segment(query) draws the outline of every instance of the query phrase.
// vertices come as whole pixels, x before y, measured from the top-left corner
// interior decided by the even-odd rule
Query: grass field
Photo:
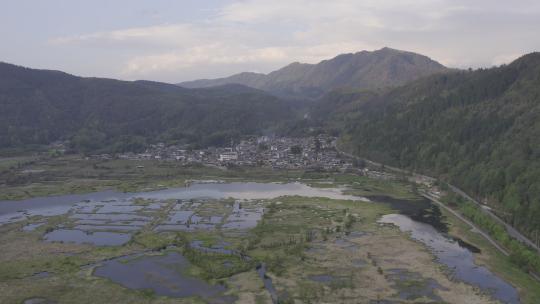
[[[257,167],[228,169],[199,165],[184,166],[176,162],[157,161],[153,160],[141,161],[119,160],[99,160],[87,159],[76,156],[68,156],[60,158],[47,158],[36,160],[26,158],[6,160],[0,163],[0,200],[17,200],[32,197],[100,191],[106,189],[114,189],[125,192],[132,192],[170,187],[183,187],[189,180],[214,180],[237,181],[270,182],[283,182],[300,180],[315,187],[335,187],[335,185],[344,185],[350,188],[349,193],[355,195],[389,195],[398,198],[414,198],[415,194],[410,191],[411,185],[405,182],[380,180],[349,174],[306,172],[302,170],[275,170]]]

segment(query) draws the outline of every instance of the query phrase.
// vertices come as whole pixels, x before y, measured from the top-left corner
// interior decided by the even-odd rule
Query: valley
[[[540,7],[537,1],[389,1],[312,0],[128,1],[2,1],[0,12],[0,291],[0,304],[388,304],[536,304],[540,303]]]

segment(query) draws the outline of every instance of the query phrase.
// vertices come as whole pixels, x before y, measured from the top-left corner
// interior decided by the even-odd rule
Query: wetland
[[[53,303],[412,303],[534,303],[529,287],[500,274],[489,265],[489,248],[470,237],[460,238],[451,220],[429,201],[417,195],[409,183],[397,180],[384,181],[348,174],[307,175],[285,180],[273,173],[273,178],[247,180],[211,178],[202,174],[198,180],[212,179],[213,182],[181,183],[165,188],[126,192],[112,189],[76,194],[69,194],[0,201],[0,303],[22,303],[38,299]]]

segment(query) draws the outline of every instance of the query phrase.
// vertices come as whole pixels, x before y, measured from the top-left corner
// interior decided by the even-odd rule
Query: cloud
[[[130,59],[123,74],[128,75],[136,74],[143,75],[147,72],[153,72],[163,70],[173,70],[193,67],[202,64],[234,64],[264,62],[282,62],[288,58],[285,52],[279,48],[269,48],[253,49],[231,48],[218,44],[190,48],[184,51],[159,54],[155,55],[141,56]]]
[[[175,24],[173,25],[166,25],[125,29],[106,32],[99,32],[88,34],[55,38],[50,40],[51,44],[64,45],[72,44],[101,46],[105,45],[124,46],[131,46],[135,44],[141,44],[153,46],[178,46],[183,41],[193,41],[198,30],[189,24]]]
[[[130,59],[122,71],[123,77],[139,78],[145,75],[161,72],[184,71],[193,69],[202,65],[209,66],[232,66],[236,65],[243,66],[249,65],[254,66],[258,64],[271,65],[280,67],[291,62],[291,58],[295,58],[302,62],[319,62],[329,58],[339,53],[348,52],[355,52],[360,49],[367,49],[366,45],[358,45],[341,43],[339,44],[324,44],[307,47],[274,47],[252,48],[244,46],[233,46],[218,44],[208,45],[191,48],[183,51],[172,52],[153,55],[135,57]],[[253,71],[259,71],[259,69],[254,69]],[[221,76],[213,74],[214,77]]]
[[[93,47],[108,50],[126,50],[117,76],[129,79],[150,77],[162,80],[177,81],[201,77],[215,77],[239,72],[245,69],[269,71],[294,61],[314,63],[341,53],[375,49],[386,46],[414,51],[425,54],[448,65],[459,67],[489,66],[506,62],[520,54],[540,48],[537,30],[540,26],[540,5],[531,0],[524,0],[516,3],[488,0],[405,0],[401,1],[385,0],[272,0],[244,0],[233,2],[218,9],[217,13],[206,19],[145,27],[138,27],[55,38],[50,41],[55,46]]]

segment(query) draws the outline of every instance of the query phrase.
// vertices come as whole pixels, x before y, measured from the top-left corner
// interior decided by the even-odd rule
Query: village
[[[136,160],[151,160],[174,161],[186,164],[200,163],[202,164],[228,167],[233,166],[258,166],[271,167],[277,169],[296,169],[345,170],[352,169],[353,163],[349,158],[339,153],[336,148],[336,138],[324,135],[313,137],[303,137],[299,138],[264,136],[252,136],[244,138],[237,143],[232,142],[228,147],[213,147],[202,149],[187,149],[186,147],[173,145],[168,146],[162,143],[151,145],[142,153],[136,153],[130,152],[117,155],[119,159]],[[92,158],[111,158],[112,155],[93,155]]]

